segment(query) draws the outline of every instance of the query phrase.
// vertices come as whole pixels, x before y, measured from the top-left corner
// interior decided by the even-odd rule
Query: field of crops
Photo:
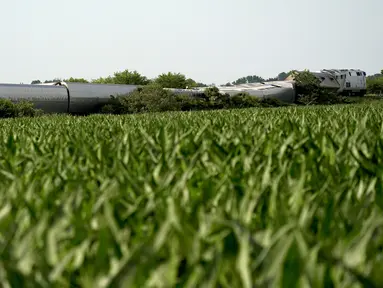
[[[340,106],[228,110],[206,112],[149,114],[125,116],[96,115],[85,117],[58,116],[35,118],[8,119],[0,121],[0,287],[256,287],[383,287],[383,122],[383,103]]]

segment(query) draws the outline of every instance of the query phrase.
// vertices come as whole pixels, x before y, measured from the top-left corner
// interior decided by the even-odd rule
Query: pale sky
[[[164,72],[179,72],[200,82],[222,84],[247,75],[258,75],[266,78],[275,76],[280,72],[294,69],[359,68],[370,74],[378,73],[383,67],[383,0],[324,0],[320,1],[306,0],[137,0],[68,0],[64,1],[40,0],[3,0],[0,12],[0,29],[1,33],[0,52],[0,83],[29,83],[35,79],[45,80],[56,78],[82,77],[88,79],[104,77],[125,69],[136,70],[151,79]]]

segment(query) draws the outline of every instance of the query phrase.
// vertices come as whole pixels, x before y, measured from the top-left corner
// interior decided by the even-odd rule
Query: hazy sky
[[[324,68],[360,68],[371,74],[378,73],[383,67],[383,34],[382,25],[383,0],[324,0],[320,1],[306,0],[125,0],[68,0],[64,1],[40,0],[3,0],[0,12],[0,29],[1,33],[0,52],[1,61],[0,82],[29,83],[35,79],[45,80],[54,78],[79,77],[90,79],[107,76],[124,69],[135,70],[152,79],[162,72],[180,72],[198,81],[209,83],[222,84],[247,75],[258,75],[266,78],[276,76],[279,72],[300,69],[318,70]]]

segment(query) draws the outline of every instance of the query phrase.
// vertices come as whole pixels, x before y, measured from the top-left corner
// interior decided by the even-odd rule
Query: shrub
[[[320,86],[320,82],[318,78],[313,74],[307,70],[301,72],[293,71],[295,81],[297,98],[296,103],[305,105],[320,104],[327,104],[346,103],[345,98],[340,95],[334,90],[323,87]]]
[[[17,103],[13,103],[11,100],[7,99],[0,99],[0,118],[26,117],[33,117],[41,115],[43,113],[42,110],[33,108],[33,103],[32,103],[25,101],[21,101]]]
[[[15,117],[16,113],[16,108],[14,103],[7,99],[0,99],[0,117],[2,118],[6,118]]]
[[[34,104],[30,102],[26,101],[21,101],[17,103],[16,102],[15,107],[16,113],[18,117],[34,117],[39,116],[43,114],[43,111],[39,109],[34,108]]]
[[[130,94],[113,97],[109,103],[101,108],[101,113],[116,114],[129,114],[147,112],[180,111],[205,110],[227,109],[234,108],[267,107],[277,107],[287,105],[275,99],[261,99],[250,95],[246,93],[242,93],[232,96],[220,93],[218,87],[210,87],[205,89],[204,93],[192,95],[184,94],[178,94],[166,89],[163,89],[161,85],[157,84],[152,84],[138,88]]]
[[[162,89],[161,85],[155,84],[151,84],[141,87],[140,87],[131,93],[115,97],[112,97],[111,102],[102,108],[102,112],[106,113],[121,114],[128,114],[144,112],[151,112],[172,111],[181,110],[181,108],[178,104],[176,100],[176,95],[172,93],[168,90]]]
[[[383,93],[383,76],[380,76],[372,78],[367,78],[367,93],[370,94],[379,94]]]
[[[194,80],[190,78],[186,78],[185,74],[168,72],[169,73],[164,73],[159,75],[154,81],[156,83],[165,88],[175,88],[184,89],[188,87],[191,88],[191,87],[195,87],[198,85]]]

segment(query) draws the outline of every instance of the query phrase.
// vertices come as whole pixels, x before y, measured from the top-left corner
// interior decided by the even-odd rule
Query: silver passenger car
[[[12,102],[29,101],[35,104],[35,108],[41,109],[47,113],[67,113],[69,110],[69,99],[68,95],[67,90],[64,86],[56,85],[43,85],[21,84],[0,84],[0,99],[8,99],[12,101]]]
[[[129,93],[135,90],[139,86],[135,85],[126,85],[110,84],[76,83],[66,83],[69,92],[70,100],[70,107],[69,111],[72,113],[88,113],[96,110],[99,106],[107,103],[112,96],[124,95]]]
[[[247,93],[251,96],[259,98],[274,98],[287,103],[292,103],[295,101],[296,93],[294,81],[269,81],[271,82],[257,83],[253,83],[236,85],[230,86],[217,86],[218,89],[221,94],[227,94],[233,96],[239,93]],[[166,88],[176,94],[186,94],[192,97],[198,95],[203,94],[206,88],[184,89],[176,89]]]
[[[239,93],[244,92],[248,93],[250,96],[254,96],[258,98],[272,98],[277,99],[283,102],[290,103],[294,102],[296,96],[294,82],[292,81],[269,81],[271,82],[255,83],[243,84],[232,86],[222,86],[218,87],[221,93],[226,93],[232,96]]]

